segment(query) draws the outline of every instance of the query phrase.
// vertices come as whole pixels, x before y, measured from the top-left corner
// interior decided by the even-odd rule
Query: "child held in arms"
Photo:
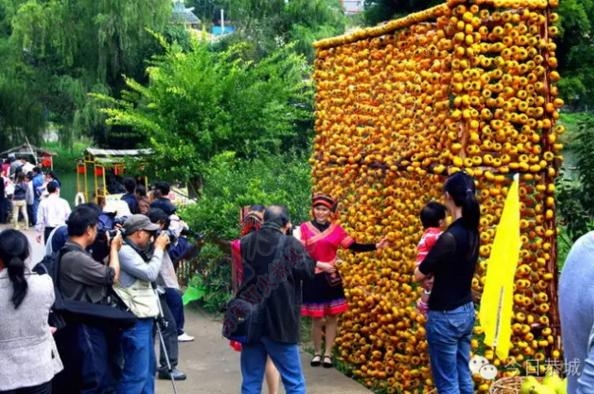
[[[443,204],[433,201],[431,201],[424,206],[420,213],[420,217],[424,230],[423,234],[420,241],[417,246],[417,255],[414,267],[418,267],[432,248],[443,231],[447,209]],[[427,316],[429,298],[433,284],[433,276],[427,276],[422,282],[423,293],[416,303],[418,311]]]

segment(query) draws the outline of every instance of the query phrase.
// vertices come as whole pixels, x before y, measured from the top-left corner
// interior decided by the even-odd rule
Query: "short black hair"
[[[100,211],[98,207],[94,207],[95,204],[80,204],[73,209],[66,222],[69,236],[82,236],[88,227],[97,225]]]
[[[286,225],[286,224],[290,222],[290,216],[287,207],[283,205],[271,205],[265,208],[264,215],[264,223],[271,222],[277,223],[282,227]]]
[[[170,221],[169,216],[162,209],[158,208],[150,208],[148,212],[147,211],[147,215],[152,223],[156,223],[158,224],[163,223],[165,228],[168,228]]]
[[[135,193],[141,196],[146,196],[147,194],[146,188],[145,186],[141,184],[137,184],[136,188],[135,189]]]
[[[154,186],[155,189],[160,191],[161,195],[162,196],[166,196],[168,195],[170,191],[170,184],[164,181],[159,181],[155,183]]]
[[[124,187],[128,193],[134,193],[137,185],[135,179],[131,177],[127,177],[123,179],[123,183]]]
[[[431,201],[424,206],[421,211],[420,216],[421,221],[424,228],[435,227],[439,227],[440,220],[444,220],[446,216],[447,209],[444,205],[440,203],[435,201]]]
[[[54,181],[49,181],[47,185],[47,189],[48,193],[55,193],[58,188],[58,183]]]

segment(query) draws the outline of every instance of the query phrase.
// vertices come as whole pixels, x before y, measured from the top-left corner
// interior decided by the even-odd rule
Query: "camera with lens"
[[[155,233],[156,237],[160,236],[161,234],[165,234],[168,236],[170,243],[170,244],[174,244],[176,242],[177,238],[173,231],[172,231],[168,229],[161,229],[163,230],[159,230]]]
[[[120,226],[118,227],[123,227],[125,220],[126,222],[127,216],[121,216],[119,217],[115,217],[113,220],[113,226],[115,227]]]
[[[202,232],[195,231],[191,229],[187,228],[185,228],[181,231],[181,235],[193,238],[198,241],[204,240],[206,235]]]
[[[118,233],[122,233],[123,236],[123,232],[121,229],[117,228],[116,229],[106,230],[105,233],[106,234],[108,239],[111,240],[115,237],[116,237]]]

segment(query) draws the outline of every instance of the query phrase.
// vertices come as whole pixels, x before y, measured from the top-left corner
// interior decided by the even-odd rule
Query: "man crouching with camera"
[[[151,283],[157,279],[161,266],[165,249],[170,241],[166,233],[156,236],[160,226],[151,222],[146,215],[136,214],[127,218],[123,225],[124,242],[119,252],[120,268],[120,280],[113,288],[139,320],[133,326],[124,330],[122,336],[122,348],[124,359],[124,366],[117,393],[154,393],[154,379],[156,368],[153,331],[155,319],[159,313],[159,305]]]

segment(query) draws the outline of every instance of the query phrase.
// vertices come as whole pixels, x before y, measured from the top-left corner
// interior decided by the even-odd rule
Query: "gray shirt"
[[[0,339],[0,391],[11,391],[20,388],[34,386],[47,382],[62,369],[62,364],[52,335],[48,323],[48,316],[50,308],[54,300],[54,293],[52,280],[48,275],[24,274],[28,287],[26,296],[16,310],[11,300],[13,288],[6,269],[1,269],[0,275]]]
[[[168,253],[163,253],[163,259],[157,282],[159,286],[167,288],[171,288],[179,290],[180,288],[176,273],[171,259]]]
[[[130,245],[124,244],[119,251],[120,269],[120,277],[119,282],[122,287],[129,287],[138,279],[148,282],[154,282],[158,277],[163,258],[163,250],[155,250],[151,259],[146,263],[139,253],[134,250]]]
[[[567,363],[578,370],[568,371],[568,393],[586,394],[594,392],[594,259],[594,230],[577,239],[571,249],[563,267],[559,282],[559,308],[564,355]]]
[[[65,246],[76,250],[68,252],[64,254],[60,263],[60,269],[59,286],[64,296],[68,299],[97,303],[104,301],[108,293],[108,289],[112,286],[115,273],[112,268],[98,262],[93,259],[90,254],[79,245],[71,241],[67,241]]]

